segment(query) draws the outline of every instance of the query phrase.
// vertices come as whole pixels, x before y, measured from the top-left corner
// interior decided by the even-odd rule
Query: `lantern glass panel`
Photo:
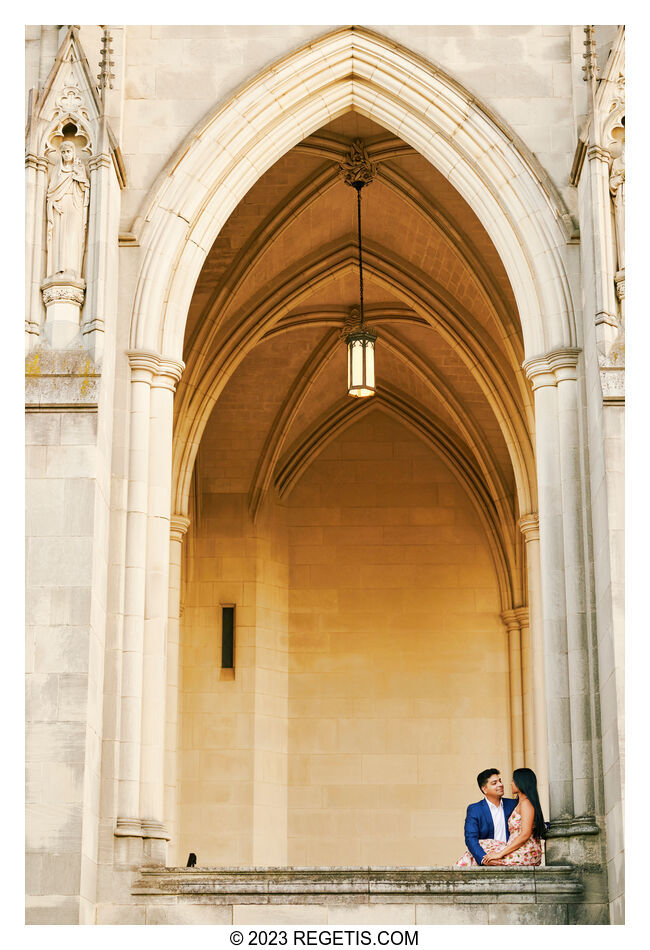
[[[365,337],[351,340],[348,345],[348,391],[351,396],[362,398],[374,395],[374,340]]]

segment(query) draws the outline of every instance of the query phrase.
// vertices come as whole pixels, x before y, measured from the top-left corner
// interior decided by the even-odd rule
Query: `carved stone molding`
[[[131,372],[131,379],[132,383],[145,383],[150,385],[158,366],[158,359],[157,354],[150,354],[143,352],[129,352],[128,355]]]
[[[174,392],[176,385],[180,379],[185,366],[184,362],[161,358],[158,370],[152,381],[152,388],[165,388]]]
[[[518,522],[519,527],[526,540],[526,541],[539,540],[539,517],[537,513],[528,513],[521,516]]]
[[[616,314],[604,310],[597,312],[594,323],[598,327],[604,325],[611,326],[615,328],[619,328],[619,320]]]
[[[515,609],[509,609],[501,612],[501,618],[505,626],[508,633],[512,632],[515,633],[520,630],[520,621]]]
[[[530,621],[529,607],[521,606],[514,609],[514,613],[519,624],[521,628],[525,628],[529,627]]]
[[[169,835],[160,821],[128,817],[118,817],[116,820],[116,826],[114,830],[114,836],[119,837],[131,837],[152,838],[165,840],[169,840]]]
[[[142,837],[142,825],[139,818],[124,818],[118,817],[116,820],[116,826],[114,830],[114,835],[117,837]]]
[[[149,381],[153,388],[167,388],[173,392],[177,383],[180,379],[185,366],[183,362],[166,358],[153,351],[145,350],[128,350],[127,354],[132,374],[132,380],[143,381]]]
[[[181,515],[172,515],[170,519],[170,539],[182,543],[191,523],[190,519],[188,517]]]
[[[62,274],[46,278],[41,287],[44,303],[47,309],[52,304],[61,303],[74,304],[79,308],[83,305],[85,293],[85,283],[83,279]]]
[[[620,301],[623,301],[625,297],[625,269],[617,272],[615,276],[615,283],[617,299]]]
[[[612,160],[612,156],[611,152],[599,145],[590,145],[587,150],[587,156],[590,161],[597,160],[601,161],[609,167]]]
[[[547,838],[570,837],[584,835],[596,835],[600,834],[600,829],[594,817],[589,816],[564,819],[557,819],[551,820],[547,833]]]
[[[146,838],[153,838],[165,840],[170,840],[170,835],[166,830],[162,822],[150,819],[141,819],[142,832],[142,836]]]
[[[531,381],[533,391],[544,386],[555,386],[563,380],[577,380],[577,363],[582,349],[574,347],[565,347],[552,351],[545,355],[528,359],[522,365],[527,377]]]
[[[47,173],[49,168],[49,164],[45,158],[32,153],[27,153],[25,159],[25,164],[26,168],[30,168],[40,172]]]

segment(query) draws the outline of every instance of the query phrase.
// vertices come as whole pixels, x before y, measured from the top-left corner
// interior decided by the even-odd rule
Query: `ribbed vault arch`
[[[501,525],[514,525],[514,513],[508,502],[508,490],[491,447],[469,410],[462,402],[443,375],[412,350],[399,335],[385,327],[381,333],[381,345],[410,368],[436,398],[442,402],[458,427],[465,442],[463,451],[472,455],[498,514]],[[339,332],[329,331],[321,340],[297,375],[271,426],[255,470],[249,493],[249,511],[254,520],[264,494],[270,488],[274,473],[290,431],[291,425],[317,377],[325,368],[334,353]],[[344,315],[337,313],[335,317],[336,323]],[[368,316],[374,319],[375,313]]]
[[[290,196],[274,207],[243,246],[218,284],[196,323],[196,330],[186,346],[187,372],[179,394],[179,410],[185,393],[198,384],[206,361],[216,340],[227,304],[245,284],[262,253],[266,253],[290,225],[295,224],[314,202],[327,193],[339,180],[337,165],[319,169],[293,189]],[[424,218],[429,226],[441,237],[473,275],[499,330],[499,341],[503,346],[525,405],[530,405],[528,387],[521,368],[523,352],[516,329],[516,316],[479,255],[457,222],[444,215],[424,198],[413,183],[396,169],[378,165],[378,178],[411,209]],[[371,157],[379,159],[386,149],[371,145],[368,150]],[[336,162],[342,160],[345,153],[343,146],[330,149]]]
[[[188,306],[198,274],[219,231],[244,194],[274,161],[318,128],[351,109],[361,113],[404,140],[437,167],[471,205],[490,236],[506,268],[516,297],[527,357],[576,343],[572,304],[563,258],[569,215],[532,154],[498,118],[443,71],[396,44],[360,27],[349,27],[330,34],[281,60],[249,83],[194,131],[155,182],[138,226],[143,253],[134,301],[130,347],[156,350],[168,358],[181,359]]]
[[[341,432],[373,410],[379,409],[394,417],[420,438],[440,457],[467,492],[485,530],[497,578],[502,610],[511,609],[520,593],[515,587],[518,577],[515,546],[504,531],[491,495],[471,455],[442,421],[438,419],[411,398],[393,388],[385,387],[371,400],[342,400],[322,415],[289,447],[277,466],[275,484],[281,497],[289,493],[318,454]]]
[[[237,366],[270,329],[307,297],[338,275],[357,267],[356,246],[351,238],[349,242],[330,247],[295,264],[277,279],[272,290],[259,300],[247,302],[238,317],[229,322],[229,332],[220,338],[220,348],[199,379],[183,381],[179,388],[178,421],[175,432],[173,456],[175,496],[174,503],[176,511],[186,512],[189,495],[191,473],[203,430],[221,392]],[[534,458],[529,432],[516,395],[502,373],[498,351],[490,337],[444,288],[439,287],[429,275],[418,275],[413,267],[385,249],[369,245],[364,254],[364,265],[369,277],[384,285],[414,312],[436,329],[457,352],[481,389],[497,419],[505,439],[514,469],[520,511],[528,511],[535,498]]]

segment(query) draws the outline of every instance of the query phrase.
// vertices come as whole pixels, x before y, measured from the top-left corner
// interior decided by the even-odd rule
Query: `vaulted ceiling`
[[[224,444],[223,463],[206,475],[214,491],[247,492],[253,517],[266,491],[288,492],[309,461],[338,429],[370,409],[388,412],[430,443],[466,483],[514,557],[517,515],[534,508],[531,397],[521,370],[523,345],[514,296],[500,258],[475,213],[436,169],[404,142],[357,113],[347,113],[311,135],[271,167],[241,201],[215,241],[197,282],[186,326],[184,357],[186,367],[175,404],[177,440],[200,440],[201,433]],[[356,193],[341,180],[339,165],[357,137],[363,139],[378,175],[363,192],[364,288],[366,318],[379,332],[376,348],[377,396],[356,401],[346,395],[346,350],[340,336],[344,320],[359,298],[356,238]]]

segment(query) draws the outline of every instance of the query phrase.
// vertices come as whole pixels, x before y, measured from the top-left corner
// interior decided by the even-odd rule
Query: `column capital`
[[[513,611],[518,622],[521,628],[525,627],[529,627],[530,620],[529,615],[529,608],[526,606],[519,606]]]
[[[184,362],[161,358],[158,370],[152,382],[152,388],[163,388],[168,389],[174,392],[176,385],[180,379],[185,366]]]
[[[544,386],[556,386],[559,381],[566,379],[577,379],[577,365],[581,349],[576,347],[562,347],[545,354],[525,360],[522,365],[527,377],[531,381],[533,391]]]
[[[527,542],[528,541],[535,540],[539,540],[539,515],[535,512],[522,515],[518,521],[518,525]]]
[[[33,153],[27,153],[25,157],[25,164],[27,168],[33,168],[41,172],[47,173],[49,166],[49,164],[44,157]]]
[[[597,160],[602,162],[608,166],[612,161],[612,154],[606,149],[601,146],[592,143],[587,150],[587,155],[590,161]]]
[[[127,353],[131,370],[132,379],[136,379],[140,381],[150,381],[157,370],[159,364],[160,358],[158,354],[152,351],[140,350],[128,350]]]
[[[91,172],[101,167],[112,168],[113,166],[113,161],[110,154],[106,153],[97,153],[90,158],[88,162],[88,167]]]
[[[140,377],[137,381],[146,381],[147,375],[153,388],[165,388],[174,391],[176,384],[180,379],[186,365],[181,361],[167,358],[154,351],[144,350],[126,350],[131,370],[133,379]]]
[[[501,614],[501,618],[505,626],[508,633],[520,631],[520,623],[516,608],[514,609],[510,609],[504,610]]]
[[[183,515],[173,514],[170,519],[170,539],[182,542],[184,535],[186,534],[191,522],[189,518]]]

